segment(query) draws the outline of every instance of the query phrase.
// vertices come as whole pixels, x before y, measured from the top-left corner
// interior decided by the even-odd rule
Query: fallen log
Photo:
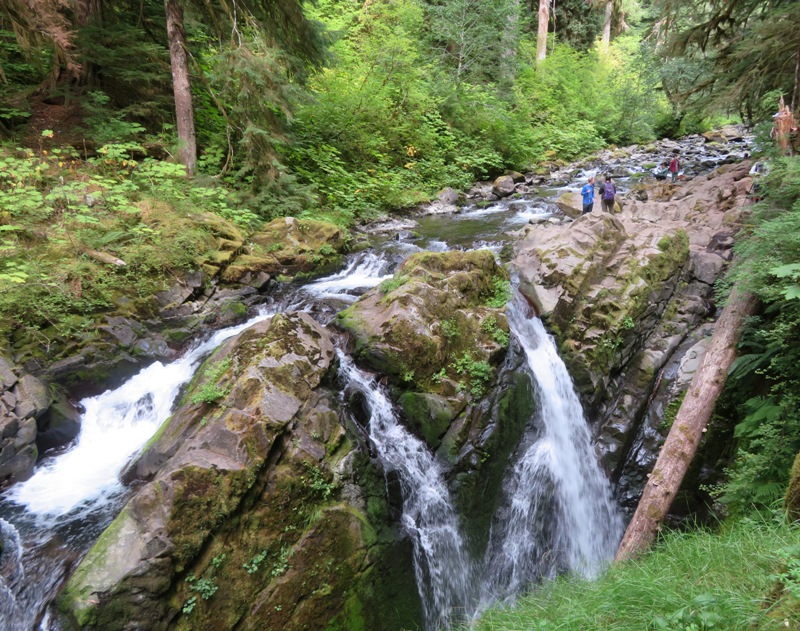
[[[716,326],[702,363],[696,371],[647,483],[634,515],[618,548],[615,561],[623,561],[634,557],[650,546],[667,514],[695,454],[712,413],[716,401],[723,389],[727,376],[727,372],[735,357],[737,344],[745,318],[754,313],[758,300],[751,294],[734,288]]]

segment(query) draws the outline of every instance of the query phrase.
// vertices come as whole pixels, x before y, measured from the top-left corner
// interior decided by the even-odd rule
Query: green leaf
[[[779,278],[792,278],[800,274],[800,264],[787,264],[776,267],[771,268],[769,272]]]
[[[791,285],[783,291],[783,296],[788,300],[800,298],[800,285]]]

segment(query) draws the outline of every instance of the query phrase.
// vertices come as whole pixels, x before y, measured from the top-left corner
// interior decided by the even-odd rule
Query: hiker
[[[611,213],[614,211],[615,199],[616,192],[614,183],[610,174],[605,175],[605,182],[601,184],[600,191],[601,201],[603,209]]]
[[[656,180],[662,180],[666,179],[667,175],[669,172],[668,167],[666,161],[662,161],[658,166],[653,172],[653,174]]]
[[[678,175],[680,169],[680,165],[677,154],[672,158],[669,164],[668,169],[670,173],[672,183],[675,183],[677,181]]]
[[[586,214],[592,211],[594,203],[594,186],[595,178],[591,175],[588,179],[588,183],[583,186],[581,190],[581,194],[583,199],[583,209],[582,214]]]

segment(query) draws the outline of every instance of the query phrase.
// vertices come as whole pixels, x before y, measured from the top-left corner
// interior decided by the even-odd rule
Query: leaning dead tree
[[[626,531],[616,555],[616,562],[630,559],[646,549],[654,539],[679,489],[697,449],[727,377],[727,372],[735,357],[737,343],[745,318],[754,313],[757,301],[753,294],[734,289],[718,321],[702,363],[696,371],[648,481],[633,518]]]

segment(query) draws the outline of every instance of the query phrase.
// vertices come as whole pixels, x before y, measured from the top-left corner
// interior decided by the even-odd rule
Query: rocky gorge
[[[419,217],[371,227],[366,237],[387,253],[383,266],[322,305],[298,299],[295,286],[283,285],[268,317],[224,340],[202,364],[163,423],[121,473],[126,488],[117,497],[121,510],[83,557],[60,592],[58,606],[66,628],[137,629],[401,629],[426,620],[413,566],[414,529],[402,520],[404,481],[376,453],[367,396],[347,384],[335,348],[345,349],[382,381],[403,425],[440,464],[472,558],[484,557],[493,516],[501,506],[504,478],[536,416],[538,386],[529,378],[521,345],[510,330],[506,305],[516,286],[545,322],[576,384],[600,459],[625,510],[634,507],[662,435],[666,409],[679,398],[713,323],[715,282],[722,276],[746,207],[751,178],[740,131],[620,150],[544,174],[509,174],[462,195],[448,190]],[[231,227],[217,227],[217,254],[155,299],[155,317],[141,321],[121,312],[107,315],[100,333],[108,347],[87,339],[77,352],[47,365],[26,352],[0,365],[4,411],[0,472],[8,485],[29,477],[40,453],[72,440],[80,430],[80,406],[73,397],[92,380],[112,386],[138,365],[177,357],[177,344],[208,327],[220,328],[243,320],[276,289],[270,279],[327,274],[343,262],[346,251],[359,248],[337,228],[305,220],[279,219],[247,241]],[[618,176],[621,192],[616,213],[576,214],[572,197],[587,175],[605,168]],[[649,166],[676,149],[686,163],[685,178],[676,184],[650,182]]]

